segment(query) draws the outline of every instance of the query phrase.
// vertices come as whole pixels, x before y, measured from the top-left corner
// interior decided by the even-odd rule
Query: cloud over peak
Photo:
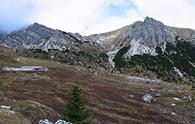
[[[104,32],[116,29],[121,27],[132,23],[138,20],[143,20],[145,16],[149,16],[161,21],[168,25],[175,26],[193,28],[195,29],[195,23],[194,25],[195,17],[194,15],[195,11],[195,4],[193,0],[130,0],[69,0],[13,0],[0,0],[1,4],[0,5],[0,29],[7,31],[12,31],[16,29],[31,23],[36,22],[46,25],[53,28],[60,29],[65,31],[74,32],[79,32],[86,35],[96,33]]]

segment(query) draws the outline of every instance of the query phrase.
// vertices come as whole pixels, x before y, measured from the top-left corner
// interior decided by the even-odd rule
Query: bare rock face
[[[146,17],[143,23],[139,25],[135,25],[135,24],[129,28],[128,28],[122,31],[125,32],[122,34],[127,34],[123,37],[131,38],[130,41],[134,40],[133,39],[137,41],[140,40],[140,42],[144,45],[151,47],[153,47],[159,44],[161,44],[167,42],[174,41],[174,37],[173,33],[169,31],[165,25],[159,21],[155,20],[152,18]]]
[[[107,47],[107,46],[111,46],[111,48],[107,48],[110,50],[108,51],[113,51],[117,49],[119,49],[125,46],[131,46],[131,47],[126,56],[131,56],[137,54],[142,54],[146,53],[154,55],[155,53],[155,47],[158,45],[166,43],[174,40],[174,36],[167,28],[164,24],[151,18],[147,17],[146,17],[144,21],[145,22],[136,22],[131,25],[127,26],[113,32],[97,35],[93,35],[89,37],[90,39],[95,40],[99,42],[104,46]]]
[[[163,50],[164,44],[166,44],[168,42],[174,42],[175,38],[173,33],[168,30],[166,26],[162,23],[153,19],[153,18],[146,17],[142,25],[135,29],[134,29],[129,33],[132,38],[133,39],[129,41],[130,43],[131,48],[130,49],[127,53],[126,56],[132,56],[137,54],[139,55],[146,54],[155,55],[157,54],[156,51],[155,52],[157,46],[161,46]]]
[[[36,23],[34,23],[34,24],[25,29],[18,31],[16,31],[6,36],[0,43],[2,45],[11,48],[18,49],[22,48],[33,49],[33,48],[37,49],[41,49],[46,51],[49,49],[55,49],[62,50],[69,49],[72,47],[76,48],[74,49],[79,49],[79,45],[77,44],[81,44],[85,43],[87,45],[85,46],[90,46],[92,44],[98,48],[98,43],[94,42],[95,43],[89,42],[87,42],[86,39],[79,34],[78,33],[76,34],[64,32],[59,30],[55,30],[47,27],[43,25]]]
[[[187,40],[195,41],[195,31],[188,29],[177,28],[169,27],[163,24],[163,23],[152,18],[146,17],[144,21],[144,22],[137,21],[131,25],[123,27],[123,28],[110,32],[101,34],[92,35],[88,37],[91,40],[98,42],[110,52],[113,51],[117,51],[115,50],[120,49],[125,46],[130,46],[130,47],[129,51],[124,56],[129,57],[135,55],[140,55],[144,54],[157,55],[156,50],[156,46],[161,47],[162,51],[164,51],[167,42],[175,42],[175,36],[179,36]]]
[[[37,23],[34,23],[34,24],[25,29],[18,31],[12,33],[6,36],[1,43],[2,44],[11,48],[30,48],[35,47],[41,43],[44,42],[49,39],[54,32],[54,30],[46,27]]]
[[[167,28],[164,24],[160,22],[155,20],[152,18],[146,17],[143,24],[140,28],[136,33],[135,39],[139,39],[142,38],[144,43],[148,45],[154,46],[154,45],[166,42],[169,42],[174,40],[174,36]]]

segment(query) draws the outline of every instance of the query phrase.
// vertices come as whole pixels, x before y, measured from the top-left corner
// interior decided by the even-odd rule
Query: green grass
[[[4,84],[4,81],[0,80],[0,86],[1,88]]]
[[[60,67],[65,65],[63,64],[61,64],[61,63],[50,60],[39,59],[33,58],[19,57],[20,61],[21,64],[24,65],[36,65],[34,66],[38,65],[50,67]]]
[[[56,112],[52,109],[44,105],[34,101],[27,100],[23,101],[18,101],[9,99],[3,100],[5,99],[0,99],[0,104],[3,105],[8,105],[12,107],[12,111],[14,111],[17,113],[13,114],[8,111],[4,111],[0,110],[0,124],[36,124],[40,120],[38,119],[45,118],[49,118],[49,119],[54,121],[57,116]],[[8,122],[10,123],[5,123]],[[14,122],[15,120],[15,123]]]
[[[19,64],[12,56],[0,53],[0,67],[7,66],[15,66]]]
[[[21,115],[17,113],[14,114],[9,112],[9,111],[0,110],[0,123],[3,124],[32,124],[29,120],[25,118]]]
[[[178,101],[173,99],[173,97],[166,97],[162,99],[162,103],[168,105],[174,104],[178,105],[182,103],[182,101]]]

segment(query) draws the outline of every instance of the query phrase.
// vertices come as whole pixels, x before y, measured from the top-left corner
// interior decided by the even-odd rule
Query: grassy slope
[[[0,53],[0,67],[7,66],[17,65],[18,64],[17,61],[12,58],[14,57],[11,57],[11,56]]]
[[[16,73],[12,73],[0,72],[0,79],[4,82],[0,90],[0,98],[7,98],[11,100],[15,99],[19,102],[11,102],[1,101],[0,104],[7,104],[13,106],[18,113],[13,117],[21,121],[22,119],[33,122],[37,122],[41,118],[48,118],[55,121],[59,115],[56,115],[63,112],[63,109],[69,94],[71,85],[75,80],[81,82],[81,85],[84,90],[84,97],[88,99],[87,107],[90,111],[96,123],[144,123],[180,123],[186,123],[191,121],[191,114],[195,106],[195,102],[188,103],[183,97],[195,92],[186,85],[181,86],[174,84],[148,84],[129,82],[120,77],[113,76],[109,74],[99,75],[93,75],[92,73],[84,72],[75,72],[75,70],[57,62],[23,57],[20,57],[20,61],[19,64],[24,65],[41,65],[49,67],[49,72],[37,72],[37,74],[47,78],[39,79],[32,79],[34,73],[24,73],[20,72]],[[143,103],[141,97],[146,93],[150,93],[154,95],[156,94],[148,89],[156,89],[156,91],[161,93],[162,97],[156,97],[157,101],[151,104]],[[2,66],[9,65],[16,65],[19,63],[14,60],[11,54],[6,54],[2,52],[1,55]],[[22,102],[26,100],[35,101],[47,106],[46,109],[40,109],[43,108],[34,103]],[[176,102],[171,98],[176,97],[183,99],[178,103],[176,107],[172,107],[170,104]],[[170,112],[174,112],[178,115],[173,117]],[[135,96],[132,99],[130,96],[131,94]],[[55,113],[54,111],[58,112],[53,115],[49,113]],[[47,107],[51,108],[53,109],[48,109]],[[9,114],[8,119],[9,121]]]
[[[1,110],[0,111],[0,124],[32,124],[30,121],[19,114],[14,114],[7,111]]]
[[[195,107],[195,102],[188,102],[183,97],[194,93],[189,86],[185,85],[180,86],[176,84],[148,84],[131,82],[127,81],[120,77],[109,75],[111,74],[96,75],[86,72],[75,72],[75,70],[70,68],[63,65],[54,66],[58,64],[56,62],[44,61],[40,60],[23,58],[20,62],[26,65],[32,64],[45,65],[49,67],[49,72],[39,72],[36,74],[48,77],[43,79],[32,79],[33,73],[1,73],[0,77],[5,83],[0,89],[0,97],[5,97],[9,99],[15,99],[20,101],[27,100],[32,100],[40,103],[49,107],[53,109],[58,113],[62,113],[68,97],[70,92],[71,83],[75,81],[80,81],[80,84],[84,91],[84,97],[88,99],[88,103],[86,107],[90,110],[92,117],[96,123],[103,124],[108,123],[106,124],[131,123],[138,123],[142,124],[149,123],[161,123],[176,124],[189,123],[192,119],[190,117],[192,112]],[[157,92],[161,93],[162,97],[155,97],[156,101],[151,104],[145,103],[140,98],[146,93],[151,93],[153,96]],[[172,107],[170,103],[175,102],[172,97],[177,97],[181,99],[181,102],[177,103],[176,107]],[[33,112],[29,112],[28,118],[32,118]],[[37,115],[35,119],[37,122],[41,115]],[[171,112],[175,112],[177,115],[175,116],[171,115]],[[150,91],[151,88],[156,90],[154,91]],[[134,98],[130,97],[130,95],[134,95]],[[50,119],[55,118],[47,116]]]
[[[24,101],[20,101],[4,99],[1,98],[0,100],[0,104],[3,105],[8,105],[12,107],[11,111],[13,111],[16,113],[12,113],[6,110],[1,109],[0,112],[0,124],[32,124],[37,124],[37,121],[40,119],[50,118],[51,120],[55,120],[57,117],[58,116],[56,112],[52,109],[48,107],[34,101],[28,101],[30,100]]]
[[[14,53],[13,54],[12,50],[9,49],[4,47],[0,46],[0,68],[2,68],[4,66],[15,66],[20,64],[15,60]]]

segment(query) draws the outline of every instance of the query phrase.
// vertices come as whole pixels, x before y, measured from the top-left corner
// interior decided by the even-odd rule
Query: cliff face
[[[110,52],[115,50],[120,49],[125,46],[132,46],[128,48],[130,49],[126,55],[126,57],[132,56],[135,55],[139,55],[146,54],[155,55],[157,54],[155,50],[157,46],[162,48],[163,52],[166,46],[166,43],[173,43],[175,42],[175,38],[178,36],[183,39],[194,42],[195,38],[195,31],[191,30],[192,29],[176,28],[167,26],[163,24],[163,23],[152,18],[146,17],[143,23],[139,21],[132,24],[133,25],[126,26],[118,30],[106,33],[92,35],[88,37],[90,40],[98,42],[103,46]]]
[[[32,49],[41,49],[46,51],[49,49],[57,49],[61,50],[70,49],[70,47],[72,47],[76,48],[78,45],[76,46],[77,43],[87,43],[85,44],[89,46],[91,42],[86,41],[83,37],[78,34],[74,34],[65,32],[59,30],[55,30],[47,27],[43,25],[37,24],[39,23],[34,23],[34,24],[25,29],[14,32],[8,35],[2,40],[1,45],[12,48],[17,49],[23,48]],[[92,44],[96,45],[98,47],[97,43],[91,43]]]

